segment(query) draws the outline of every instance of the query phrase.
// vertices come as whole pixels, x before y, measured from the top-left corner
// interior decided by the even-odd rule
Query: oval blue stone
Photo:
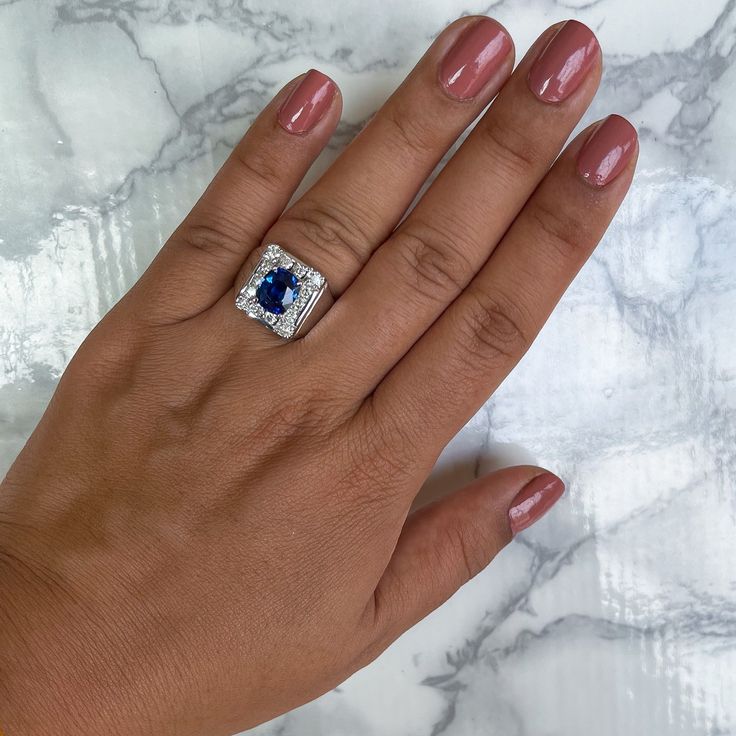
[[[275,314],[282,314],[297,298],[299,294],[300,283],[297,277],[287,269],[280,267],[267,272],[257,289],[256,296],[259,303],[266,311]]]

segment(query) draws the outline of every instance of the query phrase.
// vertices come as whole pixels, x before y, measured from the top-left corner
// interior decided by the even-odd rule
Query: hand
[[[97,734],[124,736],[223,735],[255,725],[325,692],[369,661],[487,564],[514,534],[538,518],[563,492],[561,480],[536,467],[503,470],[412,514],[412,502],[442,449],[511,371],[605,230],[630,185],[637,151],[636,133],[616,115],[586,130],[557,156],[597,90],[601,54],[591,31],[573,22],[546,30],[513,74],[513,43],[497,22],[468,16],[447,27],[408,78],[318,182],[284,213],[288,200],[337,124],[342,103],[334,83],[314,70],[288,84],[262,112],[203,196],[136,285],[90,334],[65,372],[49,408],[4,482],[0,496],[0,719],[10,736]],[[305,336],[288,344],[234,307],[235,295],[268,242],[277,242],[327,276],[334,304]],[[408,217],[396,226],[443,154],[500,90],[497,98]]]

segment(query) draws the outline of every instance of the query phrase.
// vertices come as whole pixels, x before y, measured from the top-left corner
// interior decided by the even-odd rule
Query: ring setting
[[[250,317],[257,320],[283,338],[290,339],[296,335],[326,289],[327,283],[323,275],[283,249],[280,245],[273,243],[267,246],[253,272],[236,297],[235,305]]]

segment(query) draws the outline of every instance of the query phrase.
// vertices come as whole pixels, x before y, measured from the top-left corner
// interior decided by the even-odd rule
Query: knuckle
[[[580,255],[588,251],[590,239],[584,223],[566,213],[560,213],[544,202],[540,197],[531,202],[527,210],[533,227],[540,235],[545,247],[551,247],[566,260],[573,259],[577,260]]]
[[[490,148],[490,155],[494,162],[494,168],[505,172],[510,181],[530,175],[539,169],[540,161],[544,160],[538,148],[527,134],[523,132],[524,128],[511,125],[491,115],[481,128],[485,142]]]
[[[297,408],[294,402],[283,401],[273,405],[267,412],[253,421],[240,419],[234,420],[233,424],[237,427],[247,423],[250,427],[252,421],[253,431],[248,433],[240,432],[249,439],[254,435],[258,436],[263,443],[271,444],[291,441],[298,435],[301,446],[306,446],[317,441],[327,434],[325,430],[326,423],[318,408],[306,407],[302,401]]]
[[[442,557],[455,562],[455,572],[460,578],[459,584],[466,582],[474,577],[485,568],[488,562],[485,552],[486,544],[478,530],[474,529],[472,524],[452,519],[443,528],[445,540],[450,552]]]
[[[340,521],[344,526],[353,528],[351,535],[355,538],[369,535],[377,519],[385,518],[390,514],[390,510],[395,507],[396,497],[387,487],[385,478],[377,477],[378,473],[368,473],[356,472],[353,477],[346,478],[333,493],[333,499],[338,501],[337,508],[339,509]]]
[[[384,433],[374,430],[366,432],[363,448],[358,450],[357,464],[361,467],[361,474],[375,485],[384,485],[387,478],[391,478],[393,482],[405,474],[407,469],[404,459],[404,454],[401,450],[401,440],[393,436],[391,440]]]
[[[367,399],[360,414],[356,415],[352,435],[352,466],[359,469],[359,474],[370,484],[384,489],[388,482],[401,485],[403,479],[412,473],[416,466],[416,458],[419,457],[415,439],[394,412],[385,412],[379,417],[372,399]]]
[[[365,451],[369,443],[353,436],[344,435],[342,445],[335,450],[341,457],[347,470],[342,476],[337,478],[330,488],[330,508],[340,517],[335,519],[345,528],[351,527],[351,535],[356,537],[367,534],[378,518],[385,517],[390,508],[395,504],[396,496],[389,487],[384,464],[376,458],[369,459]]]
[[[412,474],[423,455],[417,433],[412,424],[406,420],[402,413],[394,411],[392,406],[388,411],[384,408],[382,414],[378,417],[374,403],[368,404],[374,417],[371,425],[373,429],[373,440],[370,446],[371,454],[381,459],[385,470],[389,470],[394,478],[399,478],[404,475]]]
[[[269,411],[265,413],[262,422],[264,426],[263,433],[267,432],[280,437],[300,437],[300,443],[323,438],[331,434],[335,426],[334,414],[335,410],[332,403],[327,397],[304,392],[297,398],[288,391],[283,397],[273,402]]]
[[[323,400],[311,398],[306,400],[294,401],[289,401],[281,404],[277,413],[278,421],[289,427],[289,434],[302,438],[311,437],[320,437],[326,434],[327,426],[332,430],[332,425],[329,421],[330,416],[329,405]]]
[[[258,229],[255,215],[260,206],[283,187],[283,176],[277,166],[277,160],[265,150],[261,152],[240,145],[236,146],[231,155],[231,161],[241,170],[237,179],[245,179],[253,207],[231,212],[210,196],[203,197],[191,213],[177,230],[173,239],[211,258],[229,260],[241,257],[244,249],[244,233]]]
[[[251,189],[253,185],[264,189],[268,192],[275,192],[283,187],[283,166],[279,166],[279,160],[267,146],[260,147],[246,146],[240,144],[235,147],[232,154],[233,159],[236,165],[247,180]]]
[[[459,293],[465,286],[469,274],[473,272],[472,264],[466,254],[478,249],[463,241],[456,232],[451,232],[451,226],[447,223],[443,227],[425,222],[410,222],[397,235],[396,251],[402,261],[407,274],[402,274],[415,288],[417,294],[424,300],[433,299],[445,302],[449,296]]]
[[[279,227],[285,226],[319,255],[329,261],[339,260],[343,264],[349,259],[353,268],[361,268],[368,253],[372,250],[366,229],[361,226],[356,215],[345,211],[341,206],[324,202],[307,201],[303,200],[293,212],[285,214],[279,222]]]
[[[238,234],[239,230],[237,226],[224,217],[190,216],[177,231],[175,238],[180,243],[211,258],[222,259],[230,259],[241,255],[243,251],[243,245]]]
[[[402,150],[407,150],[414,155],[424,157],[430,154],[434,155],[439,147],[436,129],[429,125],[421,117],[399,105],[386,111],[385,120],[390,129],[391,136],[398,144]]]
[[[125,326],[117,326],[115,333],[116,339],[109,339],[111,334],[107,334],[107,322],[103,321],[82,343],[72,359],[67,372],[72,378],[80,378],[86,382],[89,390],[99,389],[105,386],[114,386],[118,384],[131,385],[134,381],[137,363],[136,359],[139,349],[136,343],[140,340],[139,336],[131,335]]]
[[[467,299],[462,310],[463,314],[459,328],[465,340],[464,347],[472,355],[486,362],[501,363],[515,362],[523,353],[529,344],[525,329],[522,325],[524,321],[518,307],[509,299],[498,293],[489,295],[476,289],[467,291]]]

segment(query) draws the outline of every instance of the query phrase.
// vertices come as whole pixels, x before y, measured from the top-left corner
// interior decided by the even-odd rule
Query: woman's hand
[[[466,17],[447,28],[399,89],[316,184],[284,213],[295,188],[336,127],[342,106],[332,81],[314,70],[288,84],[263,112],[145,274],[86,340],[66,371],[48,410],[4,482],[0,499],[0,720],[10,735],[220,736],[257,724],[324,692],[369,661],[487,564],[515,533],[537,519],[562,494],[562,481],[535,467],[503,470],[411,515],[409,507],[441,450],[510,372],[602,235],[629,187],[638,146],[632,126],[615,116],[586,130],[556,158],[595,93],[601,70],[600,50],[590,30],[573,22],[546,30],[513,74],[513,44],[504,29],[488,18]],[[268,242],[278,243],[327,276],[334,304],[303,338],[287,343],[235,308],[235,295]],[[436,164],[500,89],[499,96],[408,217],[398,223]]]

